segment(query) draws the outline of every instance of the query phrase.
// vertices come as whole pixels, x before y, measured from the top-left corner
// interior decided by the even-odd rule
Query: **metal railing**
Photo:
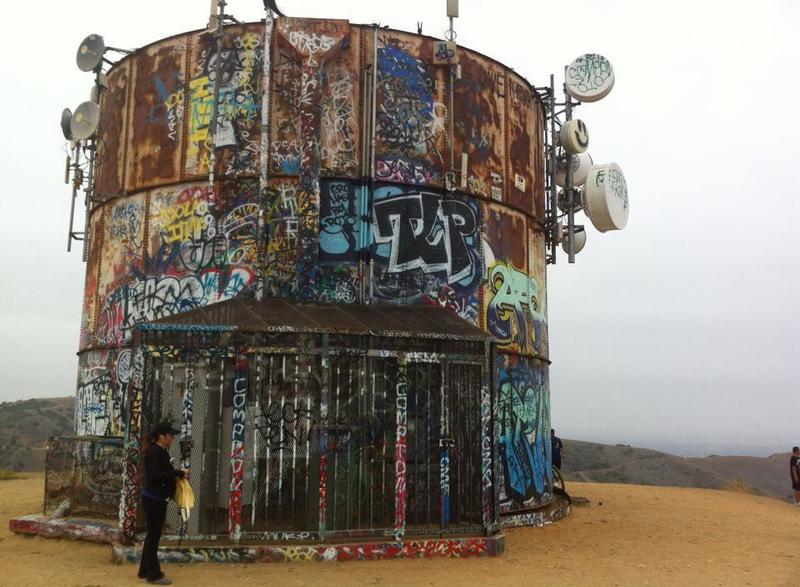
[[[45,515],[65,515],[117,519],[119,512],[119,503],[122,486],[122,472],[124,453],[122,437],[81,436],[77,437],[53,437],[49,439],[45,467],[45,490],[43,510]]]

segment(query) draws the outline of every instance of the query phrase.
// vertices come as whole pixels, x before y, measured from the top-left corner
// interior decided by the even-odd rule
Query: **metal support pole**
[[[72,188],[70,211],[70,218],[68,232],[67,252],[71,252],[71,243],[74,237],[74,218],[75,204],[78,191],[82,183],[82,173],[79,166],[80,158],[80,148],[79,143],[76,142],[73,151],[73,161],[68,168],[73,169]]]
[[[87,180],[87,185],[85,189],[85,221],[84,228],[83,249],[82,258],[85,263],[88,259],[89,249],[90,221],[90,217],[92,202],[94,194],[94,173],[97,141],[93,137],[85,148],[89,151],[89,160]]]
[[[407,355],[402,355],[398,361],[395,399],[396,405],[396,422],[394,455],[395,481],[395,499],[394,536],[395,540],[401,540],[405,533],[407,512],[407,431],[408,386],[407,371],[408,359]]]
[[[230,454],[231,476],[228,508],[229,518],[228,535],[233,542],[239,542],[241,535],[242,509],[242,495],[244,483],[245,449],[245,431],[249,368],[248,359],[242,350],[237,349],[234,360],[235,366],[232,395],[231,426],[231,450]]]
[[[372,218],[373,210],[373,195],[376,177],[376,135],[377,113],[377,89],[379,76],[378,57],[378,26],[373,24],[372,47],[372,77],[370,111],[369,115],[370,119],[368,143],[369,147],[369,177],[367,182],[366,205],[367,218]],[[368,283],[366,305],[372,304],[373,292],[373,275],[374,267],[368,245],[365,249],[365,262],[367,266],[367,277]]]
[[[260,258],[264,242],[266,228],[265,223],[265,213],[264,209],[269,186],[269,121],[271,78],[271,51],[274,22],[273,10],[267,6],[265,17],[265,28],[263,44],[263,61],[261,91],[262,96],[261,111],[260,165],[259,184],[259,193],[263,203],[259,208],[257,244]],[[262,263],[259,263],[256,295],[258,300],[264,298],[264,274]]]
[[[557,166],[557,160],[555,144],[556,123],[555,100],[555,86],[554,75],[550,74],[550,96],[549,100],[550,114],[550,172],[549,176],[550,200],[550,225],[552,249],[551,251],[552,263],[556,264],[556,248],[555,239],[557,234],[558,228],[557,187],[555,180],[555,174]]]
[[[319,419],[320,423],[319,486],[319,510],[318,529],[320,542],[324,542],[325,538],[327,519],[327,474],[328,452],[328,432],[329,428],[328,417],[328,409],[330,397],[330,372],[328,351],[329,347],[329,335],[325,332],[322,337],[323,352],[321,358],[321,372],[320,409]]]
[[[565,150],[566,156],[566,170],[565,189],[567,197],[568,233],[567,238],[568,262],[571,264],[575,263],[574,214],[575,201],[574,203],[573,180],[572,155]],[[572,101],[571,97],[567,91],[565,82],[563,87],[565,98],[565,120],[569,122],[572,118]]]
[[[217,121],[219,109],[218,107],[220,92],[221,69],[224,33],[224,25],[226,0],[218,0],[218,6],[219,10],[218,15],[218,26],[216,32],[216,53],[215,72],[212,113],[210,124],[209,167],[209,187],[213,188],[215,179],[216,157],[216,145]]]

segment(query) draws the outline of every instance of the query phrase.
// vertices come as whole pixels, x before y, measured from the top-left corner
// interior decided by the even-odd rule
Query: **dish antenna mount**
[[[108,60],[105,56],[106,52],[111,51],[126,54],[132,53],[132,51],[113,47],[106,46],[103,37],[98,34],[89,34],[80,44],[76,56],[76,62],[79,69],[85,72],[100,71],[104,62],[113,65],[114,62]]]
[[[587,126],[582,120],[573,119],[573,109],[583,102],[594,102],[605,98],[614,87],[615,75],[611,63],[602,55],[588,53],[575,58],[564,70],[564,81],[561,91],[564,99],[557,98],[555,79],[551,74],[549,87],[537,88],[537,92],[547,108],[546,145],[547,164],[546,171],[546,188],[548,195],[546,215],[543,225],[546,235],[547,263],[556,263],[556,248],[560,244],[568,256],[569,263],[574,263],[576,255],[586,244],[586,228],[575,223],[575,214],[583,210],[597,231],[604,232],[623,229],[627,223],[629,207],[627,185],[621,169],[614,163],[596,165],[588,153],[589,137]]]

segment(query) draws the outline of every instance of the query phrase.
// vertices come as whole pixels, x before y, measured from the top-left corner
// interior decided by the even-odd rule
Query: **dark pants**
[[[151,581],[159,580],[164,575],[161,571],[157,556],[159,543],[165,522],[167,507],[167,501],[154,499],[143,496],[142,502],[147,522],[147,532],[142,551],[141,560],[138,576]]]

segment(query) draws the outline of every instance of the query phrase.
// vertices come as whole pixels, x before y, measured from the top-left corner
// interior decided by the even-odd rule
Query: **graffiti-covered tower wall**
[[[89,224],[89,250],[80,343],[76,419],[77,434],[117,435],[123,432],[125,398],[130,375],[132,326],[235,297],[282,297],[304,302],[362,304],[431,304],[445,307],[496,336],[496,432],[500,511],[522,511],[550,501],[552,494],[549,446],[548,353],[544,237],[539,227],[544,214],[543,107],[529,83],[505,66],[474,51],[458,47],[460,79],[435,58],[435,38],[333,20],[279,18],[270,34],[263,23],[226,27],[222,53],[217,56],[216,39],[202,31],[177,35],[141,48],[112,67],[102,96],[95,201]],[[216,133],[212,137],[215,73],[220,72]],[[210,164],[215,165],[215,180],[209,184]]]

